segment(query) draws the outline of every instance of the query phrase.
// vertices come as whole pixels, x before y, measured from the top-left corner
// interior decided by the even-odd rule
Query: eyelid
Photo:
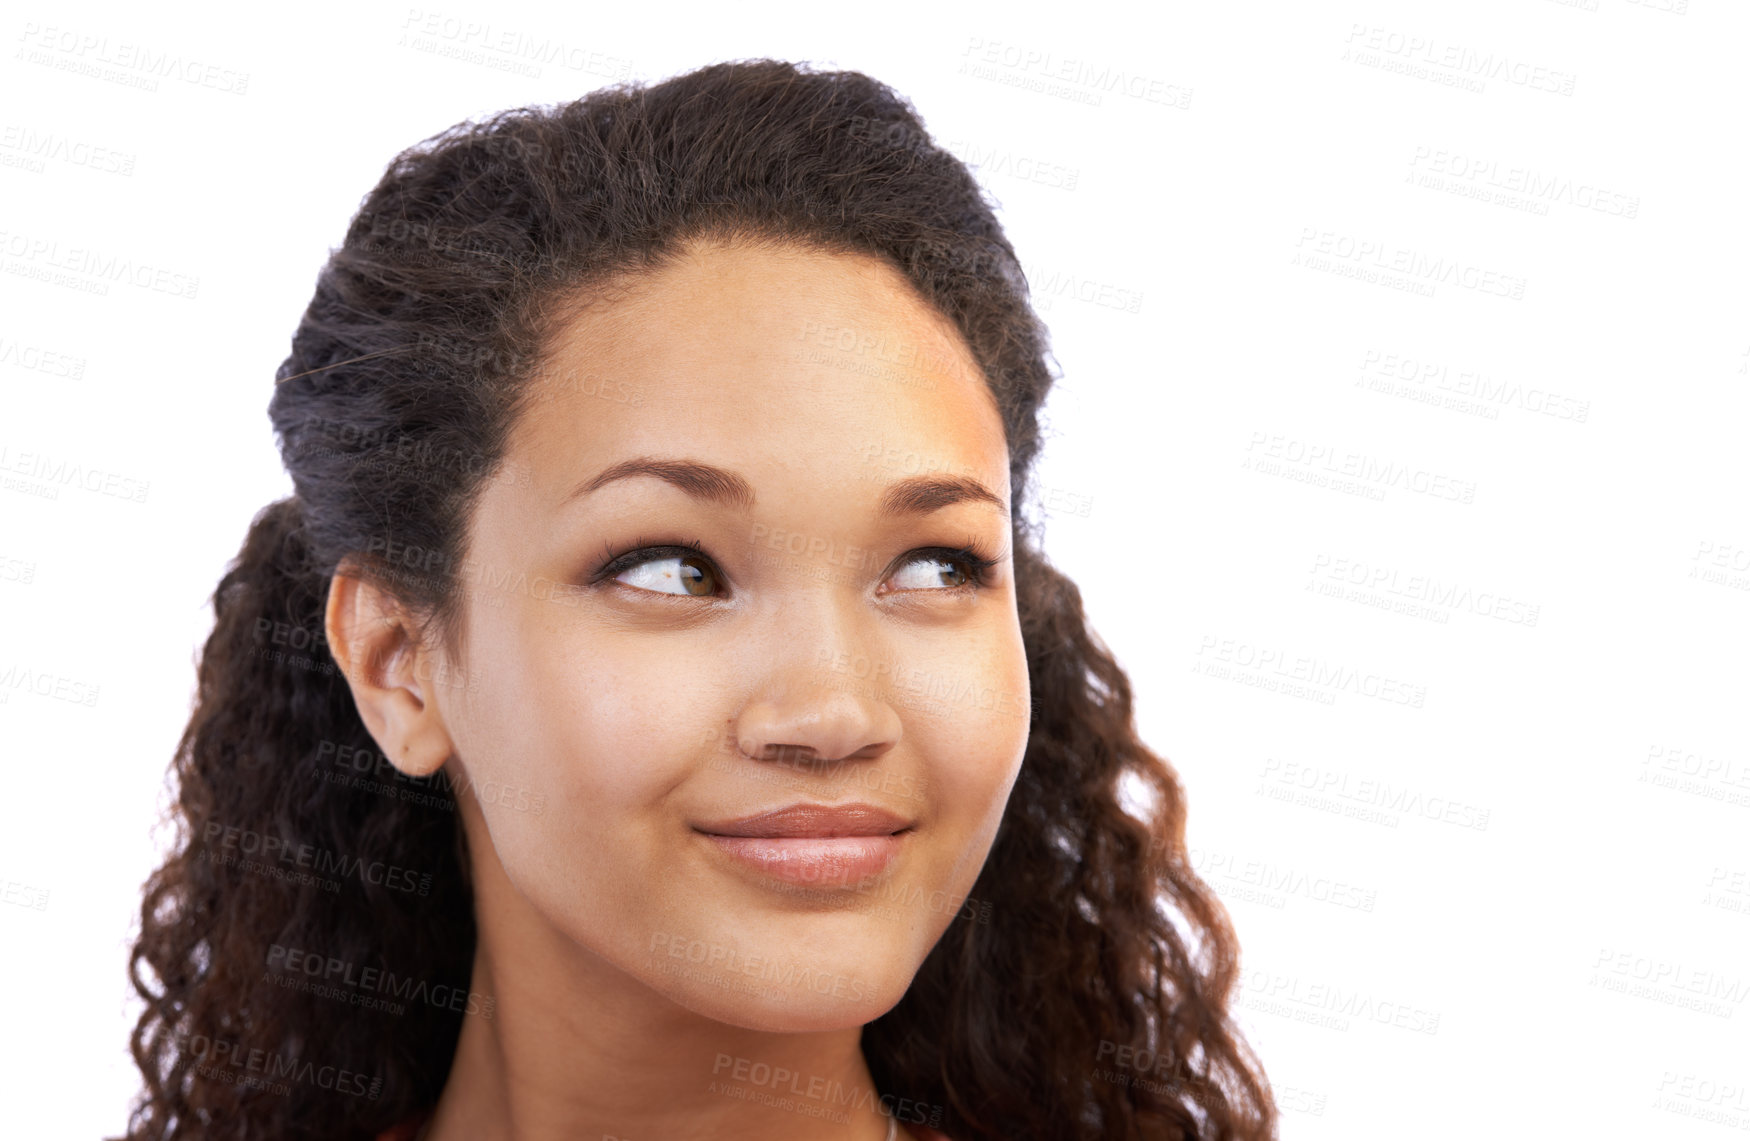
[[[670,543],[648,544],[641,539],[633,545],[616,554],[604,546],[604,560],[588,578],[590,586],[606,581],[612,581],[620,574],[644,563],[666,558],[703,557],[717,569],[717,561],[710,556],[698,540],[692,540],[682,543]]]

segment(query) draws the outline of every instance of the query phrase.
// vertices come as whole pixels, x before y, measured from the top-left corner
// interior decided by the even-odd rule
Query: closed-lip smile
[[[694,825],[695,830],[711,835],[729,837],[784,838],[822,838],[890,836],[913,828],[914,822],[889,810],[865,803],[831,804],[803,802],[738,818]]]
[[[892,811],[864,803],[840,804],[800,803],[747,816],[693,826],[720,854],[758,882],[769,885],[782,884],[831,894],[866,889],[892,871],[908,845],[914,822]]]

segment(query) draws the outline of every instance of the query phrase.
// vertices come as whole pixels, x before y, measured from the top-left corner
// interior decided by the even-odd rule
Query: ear
[[[438,770],[453,753],[453,745],[436,701],[433,678],[445,676],[443,664],[435,660],[437,654],[419,644],[413,619],[398,599],[343,566],[331,579],[325,615],[325,632],[331,653],[348,682],[363,723],[388,760],[409,776],[426,777]]]

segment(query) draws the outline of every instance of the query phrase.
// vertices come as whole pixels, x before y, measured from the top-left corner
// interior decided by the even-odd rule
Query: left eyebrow
[[[664,480],[692,497],[746,511],[752,509],[757,501],[748,480],[732,471],[696,460],[643,456],[618,462],[577,486],[563,502],[583,497],[610,483],[643,475]],[[925,476],[900,480],[888,485],[882,496],[879,513],[886,517],[928,514],[960,502],[986,503],[1007,517],[1010,511],[1004,500],[979,481],[967,476]]]
[[[891,483],[882,497],[881,514],[890,517],[927,514],[960,502],[976,502],[992,506],[1007,518],[1009,511],[1006,503],[977,479],[963,476],[919,476]]]

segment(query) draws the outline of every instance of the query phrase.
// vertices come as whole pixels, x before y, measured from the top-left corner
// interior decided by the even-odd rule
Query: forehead
[[[552,476],[597,467],[636,454],[689,454],[719,462],[843,472],[849,466],[901,467],[978,475],[1007,497],[1007,448],[996,400],[953,322],[917,295],[903,273],[876,257],[798,248],[694,245],[675,262],[651,273],[637,275],[567,311],[551,335],[543,367],[533,378],[507,450],[516,461]]]

